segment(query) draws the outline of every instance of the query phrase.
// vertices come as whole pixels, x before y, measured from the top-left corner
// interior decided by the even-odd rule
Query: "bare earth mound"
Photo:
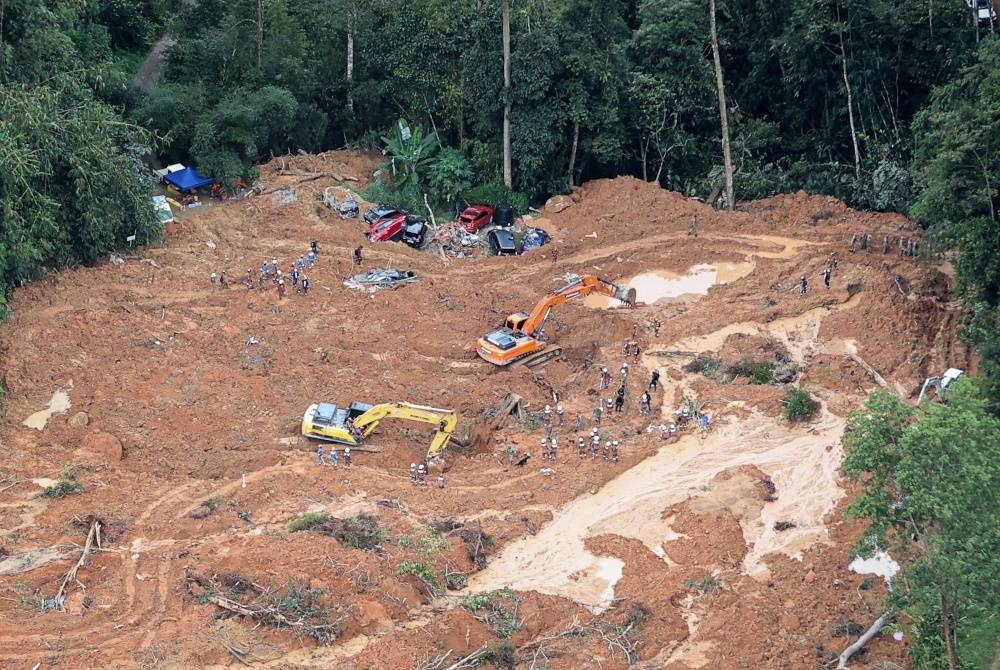
[[[933,262],[881,254],[882,235],[913,235],[903,217],[854,212],[833,199],[796,194],[750,203],[728,214],[628,177],[589,183],[539,219],[554,237],[555,262],[546,249],[519,257],[453,261],[391,242],[365,248],[364,269],[389,266],[417,272],[420,282],[372,295],[344,288],[353,248],[364,242],[360,220],[340,220],[319,202],[331,176],[302,181],[305,172],[368,179],[376,161],[344,152],[282,158],[261,169],[266,183],[294,187],[294,203],[278,192],[190,211],[168,229],[165,244],[126,255],[123,263],[63,272],[16,291],[13,318],[0,326],[6,408],[0,431],[0,618],[0,667],[149,668],[233,667],[444,668],[479,650],[497,668],[812,668],[846,646],[855,627],[873,619],[885,589],[879,580],[848,572],[849,550],[861,529],[840,519],[848,494],[838,477],[844,419],[880,383],[911,398],[925,375],[970,366],[969,353],[955,338],[957,308],[949,299],[949,280]],[[491,438],[488,446],[452,450],[445,487],[414,488],[406,473],[430,444],[427,426],[385,422],[369,442],[381,451],[355,454],[353,469],[321,467],[297,427],[304,408],[314,401],[407,401],[454,409]],[[640,305],[632,311],[571,302],[553,313],[546,332],[564,347],[563,358],[540,369],[498,370],[475,357],[475,339],[561,284],[566,273],[593,274],[636,286]],[[577,455],[576,416],[591,430],[601,365],[618,374],[623,344],[635,330],[642,351],[630,372],[625,412],[602,420],[602,436],[623,442],[620,462]],[[245,288],[241,279],[274,256],[286,271],[315,239],[321,250],[308,296]],[[744,360],[779,368],[823,402],[814,422],[792,426],[780,418],[784,386],[752,383]],[[675,444],[660,440],[659,424],[669,423],[684,396],[703,404],[713,426],[704,438],[690,429]],[[540,411],[556,392],[567,409],[557,462],[540,460]],[[491,434],[484,419],[511,391],[523,396],[529,416]],[[904,644],[882,636],[853,665],[902,660]],[[62,608],[54,599],[97,520],[103,535],[65,587]],[[651,416],[639,416],[638,399],[655,367],[662,373]],[[847,253],[854,232],[872,233],[877,253]],[[828,290],[818,275],[832,250],[841,256]],[[506,448],[534,454],[523,468],[508,465]],[[212,288],[208,275],[225,271],[231,288]],[[700,372],[684,371],[699,356],[716,361]],[[810,291],[798,296],[799,276],[809,275]],[[698,216],[700,235],[687,234],[692,216]]]

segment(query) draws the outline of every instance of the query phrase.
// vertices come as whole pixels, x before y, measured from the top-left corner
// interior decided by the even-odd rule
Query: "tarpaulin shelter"
[[[192,191],[198,188],[210,185],[215,183],[214,178],[205,177],[201,176],[195,168],[188,167],[181,170],[167,174],[163,177],[164,181],[180,191]]]

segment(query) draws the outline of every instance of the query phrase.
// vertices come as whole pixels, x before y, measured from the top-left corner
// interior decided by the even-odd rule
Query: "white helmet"
[[[419,470],[422,471],[426,470],[426,468],[424,464],[422,462],[419,467]]]
[[[622,367],[624,368],[628,368],[628,363],[626,362],[624,362]]]
[[[578,442],[582,444],[584,442],[584,438],[580,437],[579,439],[578,437]]]
[[[344,454],[350,453],[350,448],[348,447],[346,447],[344,451],[346,453]]]
[[[543,437],[542,439],[541,437],[541,445],[543,445],[544,446],[547,442],[547,438]]]
[[[608,371],[607,367],[602,367],[602,372],[607,373],[605,372],[609,372]]]
[[[617,446],[619,445],[619,441],[618,440],[614,440],[612,443],[613,446]]]
[[[410,469],[416,469],[416,467],[417,467],[415,463],[411,463],[410,465]]]
[[[551,407],[550,405],[546,405],[544,409],[544,410],[546,413],[551,412]]]
[[[557,411],[563,411],[564,407],[563,407],[562,403],[558,403],[557,406]]]

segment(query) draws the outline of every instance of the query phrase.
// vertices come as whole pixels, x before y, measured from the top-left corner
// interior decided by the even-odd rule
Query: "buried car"
[[[372,242],[393,241],[401,241],[414,248],[421,248],[425,241],[427,226],[425,218],[413,215],[399,214],[398,215],[377,220],[371,226],[367,234],[368,239]]]
[[[532,249],[536,249],[548,243],[551,238],[548,232],[543,229],[535,227],[528,227],[522,241],[521,253],[526,253]]]
[[[366,224],[373,225],[380,220],[408,214],[404,209],[384,204],[378,204],[365,213],[363,218]]]
[[[495,228],[487,233],[487,240],[490,248],[494,255],[501,256],[513,256],[519,253],[518,247],[512,233],[505,229],[497,229]]]

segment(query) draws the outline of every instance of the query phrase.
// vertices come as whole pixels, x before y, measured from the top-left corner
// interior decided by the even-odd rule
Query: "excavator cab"
[[[513,332],[523,332],[523,327],[529,316],[530,315],[524,311],[509,315],[505,322],[505,327]]]

